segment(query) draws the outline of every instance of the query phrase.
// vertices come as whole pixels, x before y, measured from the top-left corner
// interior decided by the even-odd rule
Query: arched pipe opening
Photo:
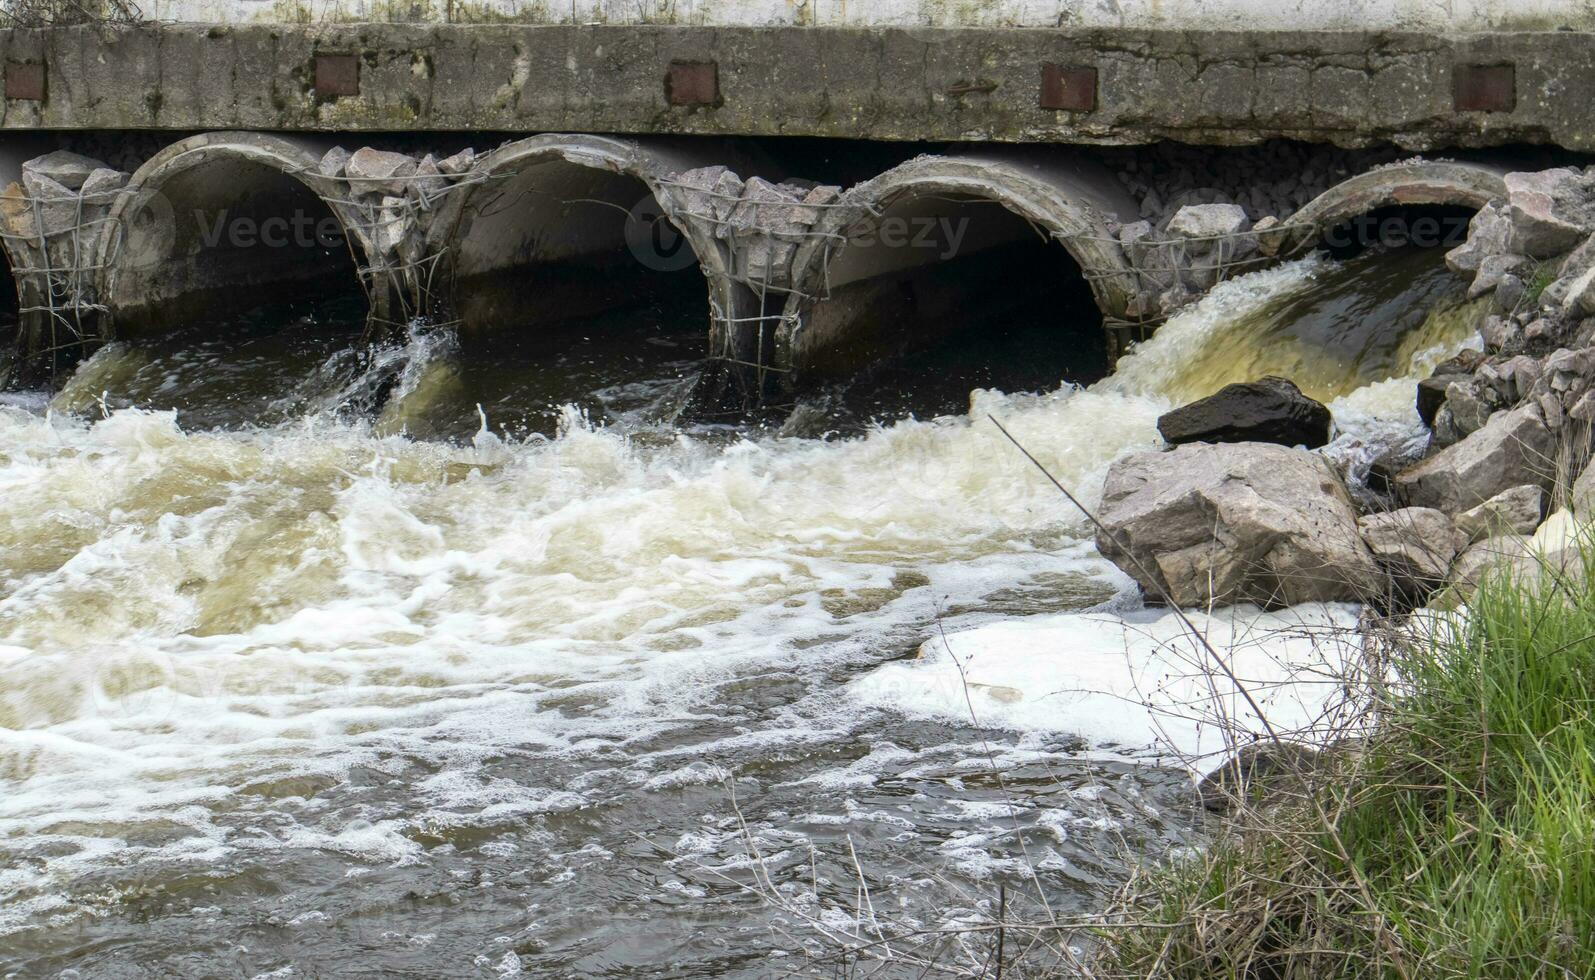
[[[446,273],[436,316],[457,329],[461,373],[490,416],[519,416],[529,428],[546,428],[549,420],[532,418],[563,398],[587,405],[602,373],[642,386],[667,387],[672,378],[684,385],[696,378],[710,352],[716,325],[733,320],[746,303],[745,289],[728,276],[723,250],[707,224],[675,213],[665,184],[671,175],[706,163],[694,154],[591,136],[544,136],[510,143],[479,160],[473,184],[452,197],[432,225],[432,250],[444,256]],[[532,395],[516,378],[543,380],[535,412],[513,402]]]
[[[1466,218],[1493,200],[1505,198],[1504,168],[1476,163],[1419,161],[1381,167],[1341,182],[1310,202],[1285,221],[1286,251],[1298,251],[1302,246],[1327,248],[1336,258],[1352,257],[1376,245],[1411,247],[1456,247],[1466,237]]]
[[[107,338],[148,338],[200,322],[214,324],[246,316],[261,308],[287,305],[365,311],[358,261],[367,253],[361,231],[340,206],[324,199],[338,194],[315,174],[316,152],[303,143],[256,133],[202,135],[172,145],[139,168],[113,208],[98,247],[102,269],[100,296],[108,314]]]
[[[922,411],[954,408],[974,386],[1033,391],[1067,381],[1091,382],[1109,371],[1113,354],[1104,318],[1122,314],[1130,275],[1103,218],[1111,211],[1127,212],[1129,204],[1116,200],[1113,176],[1076,166],[1061,171],[1004,161],[930,157],[913,161],[851,191],[798,258],[801,288],[790,300],[774,343],[776,363],[796,390],[870,374],[882,389],[943,386],[948,394],[918,407]]]

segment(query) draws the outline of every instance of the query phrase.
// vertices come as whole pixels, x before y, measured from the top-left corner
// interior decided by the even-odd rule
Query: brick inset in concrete
[[[46,65],[41,62],[8,62],[5,67],[4,86],[4,98],[13,100],[44,101],[47,93],[46,76]]]
[[[718,63],[712,62],[699,62],[677,61],[670,64],[665,84],[667,100],[672,106],[716,106],[720,104]]]
[[[1097,69],[1093,67],[1073,67],[1050,63],[1042,65],[1042,78],[1040,100],[1040,107],[1046,110],[1084,112],[1095,111],[1097,103]]]
[[[1457,111],[1501,113],[1513,111],[1516,107],[1516,83],[1515,66],[1511,64],[1492,65],[1458,65],[1454,71],[1454,107]]]
[[[360,90],[359,69],[359,60],[355,55],[346,53],[319,53],[315,56],[314,69],[314,88],[317,96],[328,97],[357,96]]]

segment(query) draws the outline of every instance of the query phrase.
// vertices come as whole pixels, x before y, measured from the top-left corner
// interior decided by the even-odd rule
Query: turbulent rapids
[[[818,391],[783,424],[672,425],[703,352],[692,319],[667,306],[632,313],[626,343],[610,345],[600,322],[551,362],[514,349],[472,352],[440,328],[357,353],[358,317],[334,303],[103,348],[58,389],[8,391],[0,405],[0,943],[19,974],[297,976],[345,975],[772,976],[824,952],[822,924],[852,915],[858,863],[877,908],[928,929],[989,917],[1002,887],[1042,895],[1058,914],[1098,909],[1135,861],[1199,841],[1188,770],[1170,755],[1208,750],[1195,729],[1153,723],[1115,697],[1134,672],[1168,671],[1159,614],[1141,609],[1130,581],[1097,554],[1086,525],[985,419],[992,414],[1089,504],[1114,458],[1158,443],[1158,414],[1233,381],[1285,373],[1333,409],[1339,433],[1327,452],[1353,466],[1372,442],[1421,437],[1412,382],[1473,338],[1482,315],[1432,250],[1302,259],[1223,283],[1086,388],[1056,377],[1028,394],[1024,344],[977,379],[927,371]],[[1295,610],[1296,620],[1344,622],[1347,608]]]

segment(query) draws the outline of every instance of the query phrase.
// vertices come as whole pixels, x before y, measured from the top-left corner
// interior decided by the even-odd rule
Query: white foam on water
[[[1263,739],[1272,730],[1309,739],[1336,703],[1342,679],[1361,651],[1354,631],[1360,607],[1350,605],[1310,605],[1272,613],[1245,606],[1188,615],[1195,633],[1172,611],[1145,610],[1134,614],[1072,613],[1000,622],[926,641],[917,660],[887,664],[850,684],[850,694],[865,705],[891,708],[922,717],[1023,731],[1047,731],[1080,736],[1094,746],[1122,752],[1126,758],[1173,756],[1189,763],[1199,774],[1218,766],[1227,747],[1224,729]]]

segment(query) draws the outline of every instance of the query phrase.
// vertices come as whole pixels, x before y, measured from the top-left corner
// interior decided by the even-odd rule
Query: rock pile
[[[402,268],[420,261],[425,252],[426,218],[434,209],[437,197],[474,168],[476,156],[469,148],[440,160],[430,153],[418,157],[408,154],[363,147],[351,152],[338,145],[325,153],[317,169],[322,177],[339,182],[346,190],[345,197],[360,213],[376,254],[372,258],[391,268]]]
[[[1419,415],[1431,429],[1428,451],[1391,468],[1385,494],[1364,494],[1360,514],[1331,466],[1317,453],[1262,443],[1292,440],[1237,414],[1226,425],[1222,395],[1177,410],[1160,423],[1169,442],[1198,442],[1163,453],[1132,455],[1111,467],[1102,507],[1101,549],[1156,597],[1163,593],[1179,604],[1244,601],[1293,602],[1308,597],[1421,604],[1443,596],[1465,600],[1486,570],[1507,564],[1522,575],[1538,574],[1548,563],[1566,573],[1582,575],[1579,547],[1595,511],[1595,391],[1595,168],[1507,174],[1504,197],[1476,214],[1466,243],[1447,254],[1449,267],[1470,279],[1473,296],[1493,295],[1494,312],[1481,328],[1480,345],[1439,366],[1413,393]]]
[[[841,187],[801,182],[773,183],[757,176],[745,180],[722,165],[678,173],[666,182],[666,191],[675,206],[673,210],[685,220],[697,220],[710,226],[716,238],[727,243],[735,277],[781,287],[792,286],[792,264],[801,243],[809,236],[827,208],[841,197]]]

